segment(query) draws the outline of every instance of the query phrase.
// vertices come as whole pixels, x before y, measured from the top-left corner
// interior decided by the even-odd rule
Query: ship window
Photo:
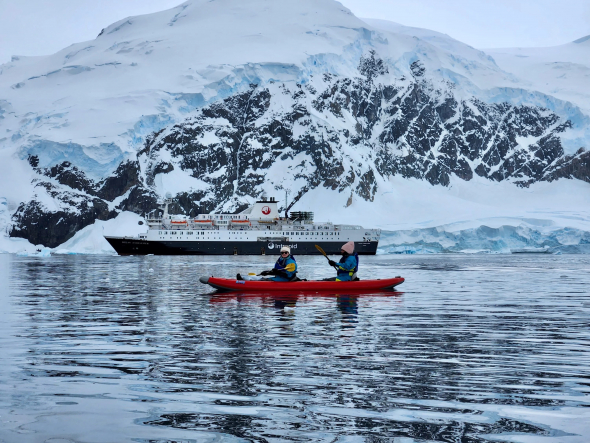
[[[168,234],[167,230],[165,233],[164,231],[164,235],[167,235]]]

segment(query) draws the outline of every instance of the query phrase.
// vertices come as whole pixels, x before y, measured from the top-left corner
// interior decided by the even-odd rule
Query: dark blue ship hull
[[[256,242],[222,241],[213,242],[197,241],[158,241],[125,237],[105,237],[119,255],[146,255],[150,254],[157,255],[256,255],[277,254],[280,248],[272,242],[260,241]],[[334,255],[339,254],[343,242],[294,242],[290,244],[293,255],[317,255],[318,251],[314,245],[318,245],[328,254]],[[360,255],[376,255],[378,241],[370,242],[355,242],[355,251]]]

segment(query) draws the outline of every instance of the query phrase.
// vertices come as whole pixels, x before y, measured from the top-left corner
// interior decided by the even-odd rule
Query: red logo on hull
[[[262,211],[263,214],[266,215],[270,214],[271,210],[270,207],[266,206],[264,206],[261,211]]]

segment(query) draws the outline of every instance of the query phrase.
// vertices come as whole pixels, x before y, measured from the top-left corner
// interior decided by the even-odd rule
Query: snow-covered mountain
[[[488,57],[506,73],[511,75],[510,79],[517,79],[517,83],[500,81],[490,87],[486,94],[481,95],[486,101],[533,104],[552,109],[572,122],[572,130],[562,136],[562,142],[567,153],[572,154],[581,147],[588,147],[590,138],[590,69],[590,35],[564,45],[542,48],[508,48],[477,50],[444,34],[425,29],[410,27],[388,21],[373,19],[362,19],[376,29],[415,37],[428,42],[442,50],[466,59]]]
[[[76,44],[47,57],[16,57],[0,69],[0,223],[13,240],[0,242],[0,249],[15,251],[24,247],[23,238],[33,244],[68,249],[81,237],[93,239],[93,249],[108,249],[93,232],[103,227],[131,233],[138,230],[136,215],[151,211],[168,191],[175,196],[174,210],[188,215],[213,210],[239,211],[261,194],[281,196],[288,190],[300,209],[314,211],[317,218],[359,223],[391,230],[425,228],[466,221],[476,227],[499,217],[516,225],[524,219],[542,219],[556,228],[590,229],[590,154],[583,149],[589,146],[590,128],[582,83],[562,94],[540,87],[514,63],[493,57],[441,34],[377,20],[359,19],[334,0],[190,0],[169,11],[124,19],[104,29],[95,40]]]

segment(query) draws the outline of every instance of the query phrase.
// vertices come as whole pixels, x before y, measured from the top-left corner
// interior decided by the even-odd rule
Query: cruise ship
[[[357,254],[376,255],[381,229],[367,229],[357,225],[335,224],[329,222],[315,223],[313,212],[286,212],[283,217],[279,213],[275,198],[263,198],[239,214],[201,214],[193,218],[169,215],[168,210],[169,198],[164,202],[162,216],[158,218],[147,218],[147,232],[135,237],[104,236],[119,255],[255,255],[278,254],[282,246],[290,246],[293,255],[319,254],[316,245],[321,247],[327,254],[339,254],[341,245],[349,241],[354,241]]]

